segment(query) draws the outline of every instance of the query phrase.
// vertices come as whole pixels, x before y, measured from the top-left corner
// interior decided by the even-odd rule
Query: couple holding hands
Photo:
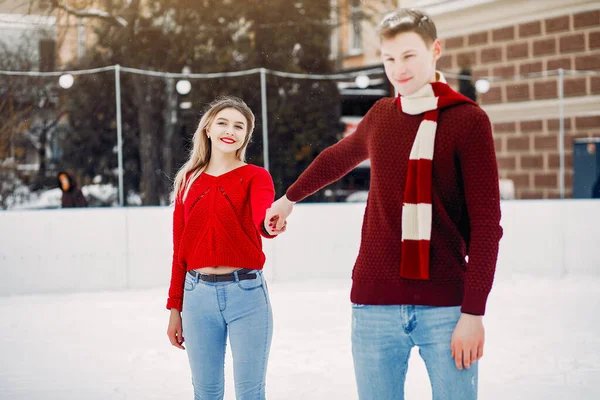
[[[170,311],[168,335],[172,345],[188,352],[195,399],[222,399],[224,394],[224,362],[227,336],[231,346],[237,399],[264,399],[267,366],[273,329],[273,319],[267,286],[262,271],[265,260],[261,239],[271,239],[284,232],[294,204],[344,176],[364,160],[371,159],[371,176],[369,194],[363,222],[360,250],[352,272],[352,352],[359,399],[364,400],[403,399],[408,360],[412,347],[417,346],[428,370],[434,400],[477,399],[478,361],[483,355],[484,333],[482,318],[493,281],[501,235],[498,174],[491,127],[487,115],[475,103],[453,90],[435,66],[442,53],[435,26],[429,15],[413,9],[400,9],[385,16],[378,26],[382,59],[387,77],[399,95],[395,98],[382,98],[366,114],[354,133],[323,151],[276,202],[272,178],[264,168],[245,163],[245,152],[254,127],[255,117],[245,102],[232,96],[216,99],[204,114],[195,133],[189,159],[179,171],[174,182],[173,251],[172,274],[167,307]]]

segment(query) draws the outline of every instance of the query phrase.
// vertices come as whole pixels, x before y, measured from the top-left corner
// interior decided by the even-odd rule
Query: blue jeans
[[[194,277],[188,273],[185,280],[182,316],[183,335],[191,369],[195,400],[205,400],[224,399],[224,360],[228,333],[232,352],[236,399],[265,399],[265,385],[267,365],[273,330],[272,310],[265,281],[261,271],[250,271],[257,274],[257,278],[250,280],[238,280],[230,282],[205,282]]]
[[[461,314],[460,307],[437,307],[409,305],[377,306],[352,304],[352,349],[356,379],[360,400],[403,400],[405,380],[410,353],[413,346],[417,346],[426,366],[432,387],[433,400],[473,400],[477,398],[477,376],[478,363],[476,362],[468,369],[458,370],[452,357],[450,345],[452,334]]]

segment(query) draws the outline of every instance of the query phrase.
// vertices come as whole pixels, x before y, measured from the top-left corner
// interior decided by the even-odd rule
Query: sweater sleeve
[[[372,112],[377,106],[377,104],[372,107],[359,124],[355,132],[344,138],[342,140],[326,149],[317,156],[309,166],[288,189],[286,195],[290,201],[297,202],[302,200],[326,186],[338,180],[344,176],[360,163],[369,158],[367,142],[369,126],[369,122],[372,117]]]
[[[250,188],[250,198],[252,213],[252,217],[254,225],[259,233],[266,238],[273,238],[277,235],[269,235],[264,229],[264,221],[267,209],[270,207],[274,200],[275,193],[273,181],[269,173],[261,167],[258,174],[253,179]]]
[[[172,271],[167,303],[167,309],[174,308],[181,311],[183,303],[183,291],[186,272],[186,266],[181,264],[178,257],[179,251],[179,247],[181,238],[185,224],[184,215],[184,206],[180,200],[179,196],[176,197],[173,215],[173,246]]]
[[[484,315],[487,298],[492,287],[496,265],[500,240],[503,232],[500,223],[501,216],[498,171],[491,126],[488,118],[483,110],[476,108],[471,122],[471,129],[466,130],[466,136],[458,148],[459,159],[463,180],[466,204],[470,225],[470,242],[468,248],[468,263],[466,272],[462,308],[462,312],[477,315]]]

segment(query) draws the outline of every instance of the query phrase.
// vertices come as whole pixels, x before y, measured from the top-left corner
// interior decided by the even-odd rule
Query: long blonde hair
[[[255,124],[255,117],[252,111],[244,101],[234,96],[224,96],[216,99],[210,104],[201,119],[193,137],[193,144],[188,161],[180,168],[174,180],[172,196],[172,201],[184,201],[193,183],[206,167],[210,161],[211,153],[211,144],[206,131],[213,122],[217,114],[224,109],[231,108],[240,112],[247,119],[247,130],[245,139],[242,146],[236,152],[236,158],[241,161],[245,162],[246,149],[251,137]],[[191,171],[191,175],[186,179],[186,178]]]

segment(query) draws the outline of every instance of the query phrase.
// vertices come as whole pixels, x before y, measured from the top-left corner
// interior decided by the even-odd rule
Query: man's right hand
[[[294,202],[292,202],[284,195],[279,199],[272,204],[270,208],[266,211],[265,221],[276,221],[275,231],[281,231],[285,226],[287,217],[291,214],[293,210]]]

